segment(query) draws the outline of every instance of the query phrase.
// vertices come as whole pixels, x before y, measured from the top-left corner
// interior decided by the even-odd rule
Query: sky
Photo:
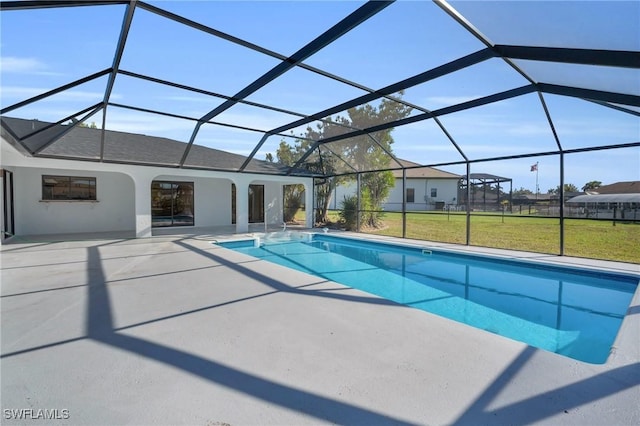
[[[1,12],[0,104],[5,107],[110,67],[113,60],[125,9],[124,5]],[[356,82],[371,89],[378,89],[479,50],[485,46],[432,2],[400,0],[305,60],[306,64]],[[450,3],[493,43],[502,44],[628,50],[640,51],[640,1],[578,2],[475,1]],[[278,64],[278,60],[137,8],[119,69],[231,96]],[[149,1],[151,4],[288,57],[364,3],[353,1]],[[537,92],[441,117],[441,123],[470,160],[558,150]],[[640,118],[576,98],[543,94],[563,149],[572,149],[640,141]],[[403,99],[430,111],[525,85],[527,81],[502,60],[492,59],[406,90]],[[248,96],[247,100],[309,115],[367,93],[361,90],[297,67]],[[110,102],[198,118],[222,104],[222,99],[147,82],[120,74],[116,79]],[[514,61],[537,81],[640,95],[640,72],[635,69]],[[608,183],[640,179],[640,147],[565,155],[565,182],[581,187],[593,179]],[[393,151],[398,157],[422,164],[444,164],[463,160],[434,119],[395,128]],[[520,159],[473,163],[471,173],[488,173],[513,179],[514,187],[535,190],[536,180],[541,193],[559,186],[559,156],[535,156]],[[107,80],[105,76],[11,112],[6,115],[54,122],[102,101]],[[105,128],[189,141],[194,122],[109,106]],[[263,135],[259,132],[208,124],[202,127],[194,143],[247,155]],[[296,120],[299,116],[238,104],[218,116],[213,121],[266,131]],[[268,137],[256,159],[276,150],[282,136]],[[465,166],[438,166],[450,172],[465,174]],[[87,120],[102,126],[102,111]],[[529,170],[537,163],[538,173]]]

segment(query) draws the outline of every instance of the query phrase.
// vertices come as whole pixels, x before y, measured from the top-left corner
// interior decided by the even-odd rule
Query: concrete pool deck
[[[640,425],[640,292],[636,292],[608,363],[601,365],[583,363],[430,314],[402,306],[353,289],[212,245],[215,235],[203,234],[132,239],[108,237],[52,242],[44,238],[2,245],[1,257],[1,356],[0,361],[2,424],[195,424],[199,425],[296,424],[544,424]],[[638,265],[623,264],[421,242],[418,244],[591,266],[638,273]],[[45,414],[59,419],[43,421]]]

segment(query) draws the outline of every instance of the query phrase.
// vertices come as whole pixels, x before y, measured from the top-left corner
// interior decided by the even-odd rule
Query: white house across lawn
[[[458,193],[461,176],[456,174],[429,167],[422,167],[418,164],[407,160],[397,159],[399,163],[406,168],[406,186],[403,194],[403,175],[402,170],[393,170],[395,182],[386,201],[382,206],[383,210],[390,211],[402,211],[403,195],[406,199],[406,211],[415,211],[442,210],[448,207],[456,209],[458,205]],[[356,194],[356,181],[351,181],[347,184],[338,186],[335,190],[331,205],[331,209],[339,209],[344,198]]]

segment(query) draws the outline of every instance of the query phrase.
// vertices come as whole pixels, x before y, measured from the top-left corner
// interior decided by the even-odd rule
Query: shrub
[[[357,196],[344,196],[339,213],[339,217],[340,217],[347,230],[352,231],[357,230],[358,208],[358,201]]]
[[[288,223],[294,221],[296,215],[301,208],[303,203],[304,189],[304,185],[284,185],[284,208],[283,217],[284,221]]]

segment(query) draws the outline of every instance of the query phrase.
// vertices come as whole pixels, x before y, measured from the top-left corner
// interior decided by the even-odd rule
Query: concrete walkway
[[[350,288],[214,246],[208,236],[160,236],[147,239],[115,239],[7,244],[2,247],[1,320],[1,392],[2,424],[192,424],[196,425],[385,424],[500,424],[625,425],[640,424],[640,297],[636,294],[610,360],[604,366],[583,363],[417,310],[401,306]],[[59,418],[44,421],[43,415]],[[32,421],[18,417],[41,417]]]

